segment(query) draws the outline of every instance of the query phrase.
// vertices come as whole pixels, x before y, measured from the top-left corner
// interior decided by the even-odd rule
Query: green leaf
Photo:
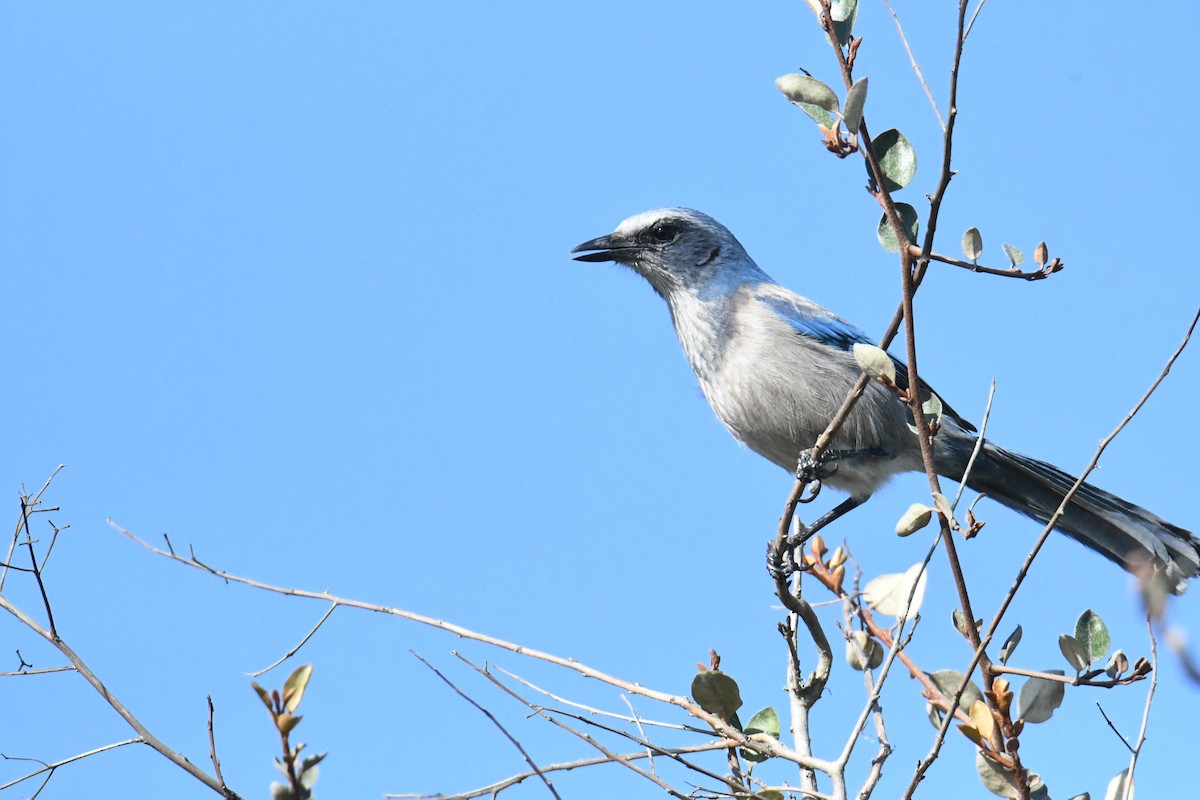
[[[1011,657],[1021,640],[1022,634],[1022,627],[1018,624],[1014,631],[1009,635],[1003,644],[999,652],[999,658],[1002,664],[1006,664],[1008,659]]]
[[[984,785],[991,793],[1004,798],[1020,798],[1016,777],[1013,772],[988,758],[984,755],[982,750],[977,750],[976,761],[977,771]]]
[[[1024,719],[1026,723],[1039,723],[1048,720],[1063,701],[1065,694],[1065,683],[1041,678],[1031,678],[1022,685],[1018,695],[1019,718]],[[1049,674],[1063,675],[1063,670],[1047,670]]]
[[[962,238],[962,249],[965,257],[974,262],[981,256],[983,248],[981,233],[977,228],[972,227],[965,232]]]
[[[297,709],[301,701],[313,670],[312,664],[308,664],[299,667],[290,674],[284,684],[282,696],[285,707],[288,711],[294,713]]]
[[[691,685],[691,695],[698,705],[707,712],[714,715],[728,723],[742,703],[738,686],[734,679],[722,672],[710,670],[696,674]]]
[[[1134,783],[1133,778],[1128,769],[1121,771],[1110,780],[1105,795],[1105,800],[1133,800],[1134,794]]]
[[[1070,635],[1062,634],[1059,638],[1060,650],[1067,661],[1077,672],[1084,670],[1091,663],[1085,645]]]
[[[878,135],[872,143],[872,149],[883,173],[885,185],[889,192],[897,191],[907,185],[914,178],[917,167],[915,150],[906,138],[896,129],[890,129]],[[868,174],[871,175],[870,163],[867,163]]]
[[[810,76],[793,73],[777,78],[775,83],[778,89],[791,101],[798,104],[808,104],[817,106],[829,112],[837,112],[839,107],[838,99],[835,93],[830,87],[819,80]]]
[[[780,739],[780,722],[777,712],[770,706],[755,713],[751,718],[744,731],[748,735],[759,733],[765,733],[776,739]],[[761,762],[767,760],[768,756],[746,748],[741,748],[741,756],[751,762]]]
[[[951,700],[965,678],[962,672],[954,670],[941,670],[931,673],[926,673],[931,681],[943,695]],[[971,681],[966,687],[959,701],[959,708],[968,712],[974,702],[985,700],[982,691],[975,682]],[[926,710],[931,722],[935,728],[939,727],[942,717],[942,709],[928,702]]]
[[[896,209],[899,215],[903,227],[907,233],[908,243],[915,242],[919,228],[919,220],[916,210],[911,205],[904,203],[896,203]],[[877,237],[881,245],[889,252],[899,252],[900,246],[890,223],[884,213],[877,228]]]
[[[1086,651],[1089,664],[1107,657],[1110,648],[1111,640],[1105,623],[1094,611],[1087,609],[1076,621],[1074,638],[1083,645]]]
[[[856,81],[847,92],[843,116],[848,133],[852,134],[857,131],[862,119],[862,115],[868,88],[868,79],[864,76]]]
[[[839,45],[845,46],[849,43],[858,12],[858,0],[831,0],[831,18],[834,24],[834,29]]]
[[[1017,267],[1024,261],[1025,256],[1022,250],[1010,244],[1004,243],[1002,247],[1004,251],[1009,258],[1013,268]]]

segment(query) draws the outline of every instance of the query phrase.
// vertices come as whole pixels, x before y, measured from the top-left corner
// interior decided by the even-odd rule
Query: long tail
[[[1174,593],[1183,594],[1188,579],[1200,573],[1200,540],[1189,531],[1169,523],[1152,513],[1088,483],[1083,483],[1055,527],[1059,530],[1128,570],[1135,571],[1148,564],[1165,576]],[[1077,479],[1055,466],[985,442],[967,482],[969,488],[987,495],[1011,509],[1044,523],[1049,520]],[[964,435],[945,437],[943,446],[938,448],[937,467],[943,477],[961,479],[974,443],[973,437]]]

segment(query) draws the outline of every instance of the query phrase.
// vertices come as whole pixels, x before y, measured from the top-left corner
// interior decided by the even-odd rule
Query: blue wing
[[[856,343],[875,345],[867,335],[847,322],[818,306],[802,306],[791,299],[775,296],[767,296],[759,299],[798,334],[815,340],[827,346],[844,351],[850,351]],[[896,385],[902,389],[908,389],[908,369],[905,363],[888,353],[896,367]],[[975,432],[976,427],[964,419],[939,395],[943,404],[943,412],[967,430]],[[935,391],[923,380],[919,380],[920,397],[926,398]]]

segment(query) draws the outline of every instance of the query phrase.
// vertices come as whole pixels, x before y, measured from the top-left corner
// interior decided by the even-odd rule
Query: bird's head
[[[596,262],[613,261],[629,266],[644,277],[659,294],[670,301],[676,292],[692,292],[703,295],[709,292],[727,292],[745,283],[768,279],[757,267],[731,232],[717,221],[700,212],[683,208],[665,208],[641,213],[622,222],[613,233],[582,243],[572,250],[577,261]]]

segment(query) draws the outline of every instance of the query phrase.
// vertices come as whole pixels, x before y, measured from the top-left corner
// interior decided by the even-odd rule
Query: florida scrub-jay
[[[713,218],[691,209],[673,208],[645,212],[623,221],[613,233],[578,245],[576,261],[616,261],[638,272],[667,303],[680,343],[714,412],[734,436],[751,449],[790,472],[796,469],[799,458],[810,450],[862,372],[852,353],[854,343],[871,343],[863,333],[829,311],[777,284],[757,266],[734,236]],[[1057,525],[1058,529],[1129,570],[1147,563],[1164,576],[1177,594],[1200,569],[1200,539],[1144,509],[1086,483],[1078,491]],[[848,456],[837,460],[823,482],[850,494],[843,511],[862,502],[896,473],[923,470],[918,440],[907,425],[905,404],[892,392],[872,380],[829,447]],[[1051,465],[985,442],[966,485],[1027,516],[1046,523],[1076,479]],[[976,442],[973,427],[946,405],[933,444],[936,470],[945,477],[960,480]],[[907,369],[897,361],[897,380],[904,388]]]

